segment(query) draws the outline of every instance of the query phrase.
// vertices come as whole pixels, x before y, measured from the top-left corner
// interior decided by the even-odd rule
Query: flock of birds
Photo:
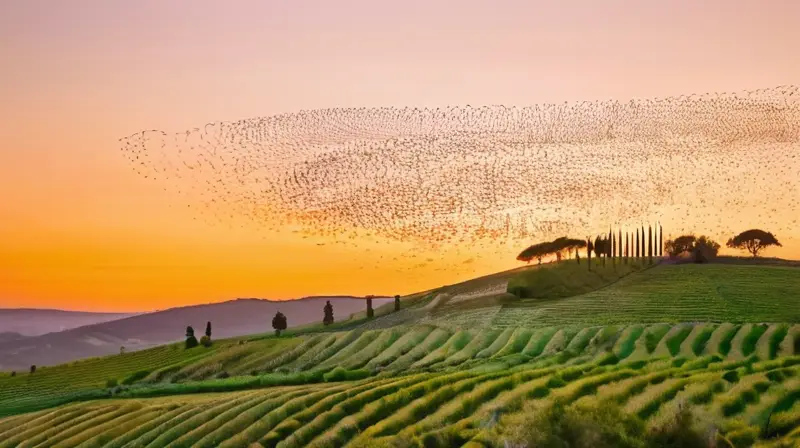
[[[616,228],[658,221],[673,235],[689,231],[726,237],[747,227],[761,227],[790,239],[800,216],[800,89],[792,85],[768,89],[639,100],[550,104],[527,107],[371,108],[326,109],[211,124],[173,134],[151,129],[120,139],[120,149],[137,173],[186,195],[185,206],[195,210],[199,219],[229,224],[249,220],[267,232],[290,228],[308,235],[354,242],[365,236],[435,250],[454,248],[468,252],[475,247],[511,242],[510,254],[536,241],[567,235],[582,238]]]

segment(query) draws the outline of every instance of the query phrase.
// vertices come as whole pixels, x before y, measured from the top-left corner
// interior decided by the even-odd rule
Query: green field
[[[800,338],[800,272],[795,267],[732,265],[665,265],[591,274],[606,279],[585,292],[578,287],[567,293],[552,279],[563,278],[572,285],[586,280],[570,265],[557,265],[498,274],[404,298],[400,313],[383,306],[371,321],[358,316],[335,327],[309,326],[278,338],[268,335],[218,341],[211,347],[186,350],[179,344],[40,369],[37,373],[0,376],[0,447],[25,446],[172,446],[282,447],[299,446],[499,446],[522,439],[533,415],[549,415],[542,410],[612,408],[644,434],[658,434],[687,409],[691,410],[691,426],[707,432],[713,427],[720,446],[797,446],[800,440]],[[546,282],[554,293],[539,299],[519,299],[497,290],[508,282]],[[532,275],[534,269],[563,270],[543,275]]]

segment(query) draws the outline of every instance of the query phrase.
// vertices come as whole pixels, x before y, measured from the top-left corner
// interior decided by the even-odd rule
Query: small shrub
[[[212,345],[212,341],[210,337],[205,335],[203,336],[202,336],[200,340],[200,344],[205,347],[209,347]]]
[[[190,349],[198,346],[198,341],[195,336],[191,336],[186,338],[185,343],[185,347],[186,349]]]
[[[34,374],[36,371],[36,365],[31,365],[30,370],[30,374]]]
[[[115,378],[111,378],[106,381],[106,387],[109,388],[113,388],[117,386],[118,384],[118,380]]]
[[[216,376],[217,379],[223,379],[231,377],[227,371],[223,371],[219,373]]]
[[[14,371],[12,371],[10,375],[11,377],[15,377],[16,376],[16,372]]]

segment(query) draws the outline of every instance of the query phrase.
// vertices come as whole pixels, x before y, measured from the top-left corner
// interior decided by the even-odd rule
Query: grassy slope
[[[497,326],[513,326],[521,320],[543,326],[558,325],[589,324],[679,322],[800,322],[800,273],[796,268],[735,265],[688,265],[662,265],[627,276],[604,288],[578,296],[561,299],[526,300],[504,305],[492,323]]]

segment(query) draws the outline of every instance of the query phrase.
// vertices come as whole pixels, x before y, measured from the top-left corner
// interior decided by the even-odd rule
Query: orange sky
[[[116,1],[52,2],[30,0],[0,4],[0,208],[0,307],[50,307],[87,310],[146,310],[239,297],[289,298],[315,294],[403,294],[514,266],[513,259],[485,256],[464,264],[464,258],[390,261],[405,248],[385,244],[358,253],[286,234],[265,235],[250,228],[235,231],[203,224],[178,207],[180,198],[135,175],[118,151],[117,139],[147,128],[177,132],[210,122],[328,107],[367,106],[525,105],[546,102],[636,98],[769,87],[800,81],[800,59],[794,56],[800,37],[800,3],[787,1],[630,2],[556,1],[348,1],[236,2],[236,6],[204,1]],[[792,236],[769,255],[800,258],[800,244]]]

